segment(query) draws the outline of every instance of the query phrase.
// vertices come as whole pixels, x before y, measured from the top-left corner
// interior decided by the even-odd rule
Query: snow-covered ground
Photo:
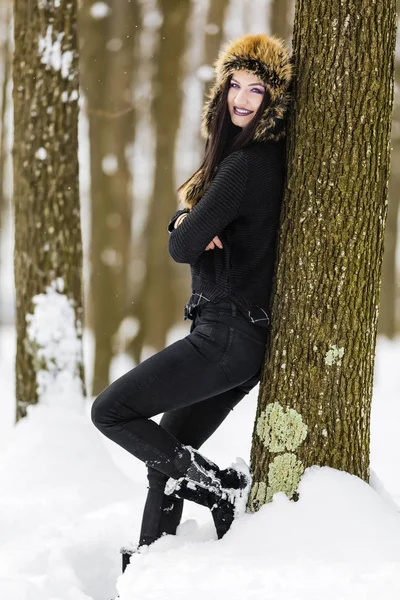
[[[119,592],[121,600],[339,600],[398,600],[400,596],[400,388],[399,380],[400,344],[378,339],[372,419],[371,462],[373,470],[370,486],[354,476],[327,468],[314,468],[307,470],[300,484],[300,500],[295,504],[279,493],[256,514],[246,514],[236,521],[224,539],[217,541],[209,510],[187,502],[178,536],[167,536],[134,557],[122,576],[119,546],[137,540],[146,492],[145,466],[98,432],[90,421],[90,399],[80,410],[39,405],[29,408],[28,416],[13,427],[14,401],[13,363],[15,346],[12,328],[1,332],[0,340],[2,392],[0,431],[0,599],[6,600],[110,600]],[[258,385],[238,406],[203,448],[203,452],[222,466],[227,466],[239,456],[248,461]],[[188,333],[186,324],[172,331],[169,343]],[[86,361],[90,364],[91,342],[86,337]]]

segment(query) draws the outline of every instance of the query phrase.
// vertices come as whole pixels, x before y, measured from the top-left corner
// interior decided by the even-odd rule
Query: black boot
[[[130,562],[130,558],[133,554],[138,553],[139,549],[139,545],[137,544],[134,544],[130,545],[124,546],[120,548],[120,552],[122,556],[122,572],[123,574]]]
[[[179,498],[190,500],[210,508],[216,529],[218,539],[222,538],[229,529],[235,517],[245,512],[248,495],[251,483],[251,476],[246,464],[241,460],[227,469],[221,469],[214,463],[189,446],[186,447],[191,453],[192,460],[184,476],[178,479],[168,479],[164,492],[167,495],[173,495]]]

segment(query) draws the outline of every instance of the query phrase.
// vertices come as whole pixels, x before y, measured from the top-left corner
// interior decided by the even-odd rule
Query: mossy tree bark
[[[293,37],[294,70],[293,103],[288,123],[287,174],[277,251],[276,275],[272,300],[272,327],[263,370],[251,452],[251,465],[254,475],[249,504],[251,510],[256,510],[279,490],[294,498],[303,470],[312,465],[325,465],[354,474],[369,481],[370,415],[384,232],[387,208],[396,16],[395,0],[380,2],[345,0],[325,2],[297,0]]]
[[[68,394],[68,390],[84,393],[81,334],[82,304],[81,294],[82,250],[79,197],[77,132],[79,88],[78,83],[78,55],[76,29],[77,0],[16,0],[14,4],[14,25],[15,49],[13,66],[14,138],[13,158],[15,233],[14,268],[15,277],[17,342],[16,373],[17,420],[26,415],[27,406],[43,400],[58,402],[62,389]],[[74,387],[62,388],[67,381]]]
[[[95,343],[92,394],[97,395],[109,384],[109,367],[114,354],[113,339],[128,311],[129,289],[129,268],[131,255],[132,189],[132,172],[129,164],[135,133],[135,112],[133,104],[133,82],[136,65],[135,45],[140,12],[137,0],[121,2],[105,2],[102,16],[98,16],[97,0],[84,0],[80,14],[82,45],[82,87],[87,100],[87,109],[89,122],[91,198],[91,240],[90,251],[91,269],[90,302]]]

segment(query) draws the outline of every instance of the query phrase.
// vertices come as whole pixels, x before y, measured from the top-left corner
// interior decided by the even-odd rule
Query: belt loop
[[[237,308],[234,302],[232,300],[231,302],[231,311],[233,316],[236,316],[237,312]]]

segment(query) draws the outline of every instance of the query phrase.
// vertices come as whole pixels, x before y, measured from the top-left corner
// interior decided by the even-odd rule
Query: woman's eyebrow
[[[259,85],[257,86],[265,87],[262,83],[256,82],[255,83],[247,84],[250,86]],[[232,77],[231,80],[234,81],[240,85],[240,84],[237,80]]]

